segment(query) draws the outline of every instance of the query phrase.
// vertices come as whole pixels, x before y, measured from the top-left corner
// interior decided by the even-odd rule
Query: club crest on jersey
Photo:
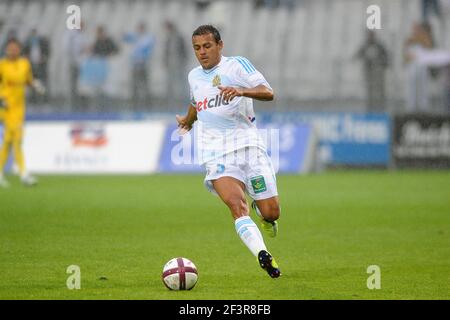
[[[217,87],[217,86],[221,85],[221,79],[219,75],[215,75],[215,76],[212,81],[212,83],[213,87]]]

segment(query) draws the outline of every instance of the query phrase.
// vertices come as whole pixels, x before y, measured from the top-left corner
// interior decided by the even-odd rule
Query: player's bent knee
[[[270,212],[269,214],[271,221],[275,221],[275,220],[279,219],[281,211],[279,205],[275,205],[270,207]]]
[[[265,219],[269,221],[274,221],[278,219],[279,219],[281,211],[280,207],[278,203],[274,202],[275,203],[268,203],[264,206],[263,210],[260,210],[263,212],[261,212],[264,218]]]

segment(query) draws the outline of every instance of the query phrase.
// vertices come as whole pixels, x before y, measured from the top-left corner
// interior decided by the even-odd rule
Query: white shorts
[[[206,170],[206,176],[204,182],[207,189],[214,194],[218,195],[213,186],[212,181],[222,177],[228,176],[239,180],[245,184],[246,191],[253,200],[260,200],[278,196],[275,173],[272,164],[271,160],[265,151],[256,147],[245,147],[210,161],[203,165]]]

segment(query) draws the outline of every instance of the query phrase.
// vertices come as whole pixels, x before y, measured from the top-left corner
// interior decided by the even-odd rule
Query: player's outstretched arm
[[[225,102],[231,101],[234,97],[238,96],[242,96],[258,100],[267,101],[271,101],[274,99],[274,95],[273,90],[263,85],[259,85],[253,88],[242,88],[218,86],[221,95],[222,95]]]
[[[176,115],[176,119],[178,124],[179,130],[179,134],[182,135],[191,130],[194,123],[197,119],[197,111],[195,107],[189,104],[187,116],[186,114],[185,116]]]

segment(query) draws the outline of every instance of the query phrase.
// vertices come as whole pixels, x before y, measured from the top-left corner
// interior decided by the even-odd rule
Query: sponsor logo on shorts
[[[252,178],[251,179],[251,183],[255,194],[263,192],[267,190],[267,189],[264,177],[262,176],[257,176]]]
[[[216,173],[219,174],[223,173],[225,170],[225,166],[222,164],[217,164],[217,166]]]

